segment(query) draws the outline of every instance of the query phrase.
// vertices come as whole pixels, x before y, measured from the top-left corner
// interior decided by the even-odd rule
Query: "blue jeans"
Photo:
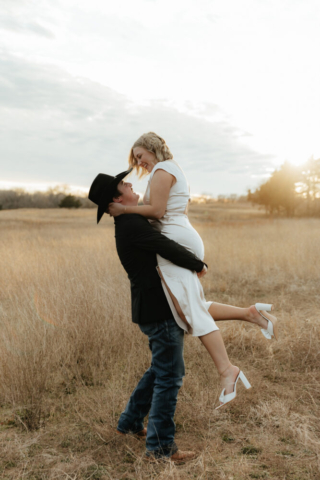
[[[185,373],[183,354],[184,332],[177,324],[173,318],[159,323],[139,325],[142,332],[148,336],[150,349],[152,353],[152,360],[150,368],[146,371],[133,392],[118,422],[118,430],[123,433],[137,433],[144,428],[143,421],[145,416],[149,413],[146,442],[147,454],[157,457],[170,456],[178,450],[174,440],[175,424],[173,419],[176,407],[178,391],[182,385],[182,380]]]

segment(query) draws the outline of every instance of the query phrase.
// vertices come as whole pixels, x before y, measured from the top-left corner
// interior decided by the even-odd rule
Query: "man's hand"
[[[116,217],[124,213],[126,209],[127,208],[120,203],[110,203],[108,206],[108,212],[110,216]]]
[[[198,279],[199,278],[200,278],[204,276],[207,272],[207,268],[204,264],[204,266],[201,272],[197,272]]]

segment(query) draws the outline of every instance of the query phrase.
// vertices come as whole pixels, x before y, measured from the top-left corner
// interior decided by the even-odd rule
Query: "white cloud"
[[[177,110],[160,101],[155,101],[143,106],[136,105],[127,98],[104,86],[86,79],[73,77],[57,67],[31,63],[13,56],[2,57],[2,75],[0,79],[1,128],[4,133],[1,145],[1,172],[4,180],[59,182],[87,186],[99,171],[114,174],[127,168],[127,155],[132,144],[144,131],[156,131],[165,138],[175,157],[186,172],[194,192],[202,190],[217,192],[230,191],[228,184],[223,187],[215,182],[216,175],[224,173],[234,186],[238,181],[237,193],[243,191],[250,176],[241,174],[241,165],[245,163],[258,174],[266,165],[270,166],[271,157],[259,154],[249,149],[238,141],[239,131],[224,121],[209,121]],[[202,105],[202,111],[211,113],[220,112],[213,104]]]
[[[48,29],[43,26],[37,22],[33,21],[25,21],[21,19],[12,18],[12,17],[0,16],[0,28],[11,31],[21,33],[32,33],[46,38],[51,39],[55,37],[53,33]]]

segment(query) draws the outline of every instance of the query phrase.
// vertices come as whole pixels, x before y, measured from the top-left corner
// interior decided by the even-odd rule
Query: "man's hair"
[[[122,194],[118,189],[117,187],[116,189],[112,198],[112,199],[115,198],[119,198]],[[109,213],[109,209],[107,207],[106,212],[107,213]]]
[[[113,198],[117,198],[121,196],[123,194],[117,189],[119,188],[117,188],[113,196]]]

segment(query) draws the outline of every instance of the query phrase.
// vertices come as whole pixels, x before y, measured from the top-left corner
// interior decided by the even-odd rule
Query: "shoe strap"
[[[225,388],[224,388],[221,393],[220,398],[219,396],[219,400],[221,403],[225,403],[224,402],[225,395],[224,397]]]
[[[261,329],[262,334],[269,340],[273,339],[272,338],[272,335],[267,331],[269,330]]]
[[[219,401],[222,403],[226,403],[230,401],[235,398],[236,394],[236,384],[240,377],[240,373],[241,371],[239,369],[239,373],[237,377],[236,378],[235,382],[233,382],[227,385],[234,385],[234,387],[233,392],[225,395],[224,396],[225,388],[223,389],[221,394],[219,398]]]
[[[273,323],[269,320],[271,319],[269,319],[260,312],[259,312],[262,317],[269,322],[268,323],[267,329],[261,329],[263,332],[263,330],[269,333],[269,335],[274,336],[273,327]]]
[[[232,400],[236,397],[236,392],[234,391],[226,395],[222,395],[222,393],[220,397],[219,396],[219,401],[222,403],[227,403]]]

